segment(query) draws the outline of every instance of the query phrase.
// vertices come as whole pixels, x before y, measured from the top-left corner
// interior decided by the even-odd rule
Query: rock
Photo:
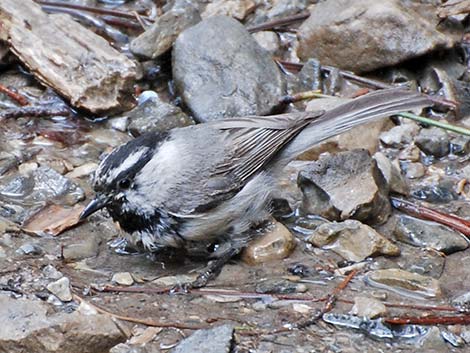
[[[354,297],[354,305],[351,310],[351,314],[358,316],[365,317],[373,319],[378,317],[383,316],[387,313],[387,308],[383,303],[376,299],[368,297],[360,296]]]
[[[453,137],[450,141],[450,153],[454,154],[455,155],[463,155],[468,153],[470,149],[470,140],[467,136],[459,135],[460,136]]]
[[[298,82],[295,88],[299,92],[311,90],[320,90],[322,87],[322,77],[321,66],[320,62],[316,59],[310,58],[302,67],[301,71],[298,73],[297,78]],[[307,107],[306,110],[310,111],[319,110],[323,110],[324,108],[319,109],[315,107],[318,103],[318,99],[314,99],[307,103]],[[345,98],[336,98],[335,96],[334,101],[338,101],[338,103],[345,101]],[[326,102],[331,99],[327,98],[319,98]]]
[[[417,199],[432,203],[447,203],[451,201],[455,200],[459,198],[458,194],[455,192],[453,183],[451,184],[443,181],[442,180],[440,184],[434,185],[424,185],[417,189],[412,192],[412,196]]]
[[[436,353],[445,352],[449,352],[449,348],[442,337],[439,327],[434,326],[429,328],[429,332],[422,338],[424,338],[420,343],[419,350],[422,352]]]
[[[296,245],[295,238],[289,230],[280,222],[275,222],[266,229],[264,233],[248,244],[248,246],[243,250],[242,257],[243,261],[251,265],[260,264],[269,261],[280,260],[290,255]]]
[[[390,216],[391,208],[388,199],[388,186],[384,177],[377,166],[376,161],[371,158],[366,150],[355,150],[332,155],[327,153],[322,155],[319,160],[308,165],[299,172],[298,179],[298,184],[304,195],[301,210],[308,214],[318,214],[333,220],[343,220],[351,218],[372,223],[382,223]]]
[[[416,218],[405,215],[399,215],[393,232],[396,238],[401,241],[417,247],[432,248],[445,254],[449,254],[469,248],[469,242],[462,234],[451,229],[443,225],[434,222],[421,220]]]
[[[255,115],[266,115],[272,111],[285,91],[285,83],[279,69],[268,53],[260,47],[246,29],[237,21],[228,17],[216,16],[205,20],[181,33],[175,43],[173,50],[173,76],[177,90],[197,121],[203,122],[220,119],[224,117]]]
[[[6,296],[0,296],[0,315],[3,323],[0,328],[0,353],[22,353],[26,352],[59,353],[63,352],[72,353],[84,353],[105,352],[118,343],[124,340],[121,332],[109,316],[98,314],[94,312],[82,313],[80,309],[71,313],[60,312],[56,313],[50,313],[49,306],[42,302],[24,299],[13,299]]]
[[[137,68],[134,62],[112,47],[108,41],[80,24],[67,15],[49,15],[42,11],[41,6],[30,0],[25,0],[20,3],[14,0],[0,0],[0,15],[3,25],[1,39],[8,44],[11,50],[38,80],[51,87],[62,96],[67,98],[75,108],[85,109],[95,114],[127,110],[133,105],[132,93],[137,74]]]
[[[338,151],[358,149],[367,149],[372,155],[376,152],[379,146],[378,139],[382,131],[388,128],[391,123],[388,119],[381,119],[354,128],[337,136],[331,138],[313,147],[308,151],[299,156],[298,159],[305,160],[317,160],[321,153],[328,152],[332,153]],[[311,100],[306,107],[306,111],[312,111],[329,110],[351,100],[346,98],[320,98]],[[308,84],[308,80],[303,82]],[[299,85],[303,84],[299,82]]]
[[[304,284],[300,283],[295,283],[285,279],[268,279],[257,283],[255,290],[257,293],[261,293],[265,294],[267,293],[274,294],[278,294],[301,293],[306,291],[307,289]]]
[[[380,138],[381,142],[388,146],[395,147],[400,147],[404,144],[408,144],[412,142],[415,135],[417,135],[419,131],[419,126],[413,123],[408,123],[406,124],[398,125],[394,127],[388,131],[381,133]]]
[[[323,2],[316,4],[309,18],[303,22],[299,29],[299,43],[298,56],[304,60],[313,57],[317,58],[324,64],[335,66],[343,69],[362,72],[374,70],[386,66],[391,66],[409,59],[420,56],[437,49],[450,48],[453,44],[453,40],[436,30],[437,20],[433,23],[421,13],[427,11],[435,11],[433,7],[422,4],[416,6],[416,10],[397,0],[386,0],[379,2],[372,0],[336,0]]]
[[[413,143],[401,150],[398,156],[399,161],[400,160],[406,160],[412,162],[418,162],[420,159],[420,151],[418,147]]]
[[[109,352],[110,353],[156,353],[160,351],[158,347],[159,346],[154,347],[153,348],[154,344],[147,344],[143,346],[138,346],[132,345],[125,343],[120,343],[112,348]]]
[[[180,342],[170,353],[230,353],[233,337],[233,326],[229,325],[223,325],[208,329],[195,331],[192,335]]]
[[[41,255],[45,252],[44,251],[39,245],[30,243],[26,243],[22,245],[16,250],[16,253],[20,254],[36,256]]]
[[[70,282],[68,278],[67,277],[63,277],[58,280],[54,282],[52,282],[47,285],[47,289],[53,294],[61,300],[67,302],[72,300],[73,299],[70,287]]]
[[[310,1],[304,0],[271,0],[268,2],[258,2],[257,5],[258,5],[255,18],[255,22],[258,23],[297,14],[305,10]]]
[[[169,50],[180,33],[187,28],[192,26],[201,21],[201,17],[197,8],[188,1],[185,6],[178,6],[173,8],[157,18],[153,25],[133,40],[130,45],[130,50],[136,55],[148,59],[154,59],[165,53]]]
[[[391,259],[392,258],[382,257],[376,258],[373,264],[369,268],[373,270],[393,268],[398,268],[410,272],[433,278],[438,279],[442,276],[446,262],[446,259],[438,252],[432,249],[424,249],[402,243],[400,245],[401,253],[399,257]]]
[[[424,165],[421,163],[417,162],[415,163],[410,163],[406,164],[405,170],[406,172],[406,177],[410,179],[416,179],[420,178],[424,176],[426,171]]]
[[[369,272],[366,277],[366,282],[371,285],[380,288],[391,290],[400,294],[418,298],[438,298],[442,296],[442,292],[440,286],[439,281],[433,278],[399,269],[385,269],[383,270],[377,270]]]
[[[214,0],[207,5],[204,11],[201,16],[204,19],[215,16],[228,16],[238,20],[241,21],[246,18],[245,17],[256,9],[256,3],[252,0]]]
[[[439,158],[446,156],[450,151],[450,139],[446,131],[440,128],[434,127],[430,127],[432,128],[422,129],[418,135],[415,140],[416,145],[426,154]]]
[[[71,262],[93,257],[97,256],[99,252],[99,248],[101,241],[96,235],[90,234],[89,236],[77,243],[67,244],[63,246],[62,253],[63,258],[67,262]]]
[[[90,175],[97,169],[98,165],[97,163],[92,162],[88,162],[78,167],[73,169],[74,170],[66,174],[67,179],[68,178],[79,178],[86,177]]]
[[[193,282],[197,278],[197,274],[191,275],[186,275],[182,274],[184,275],[169,276],[161,277],[151,282],[158,286],[167,287]]]
[[[272,55],[274,55],[279,51],[280,47],[280,41],[278,36],[275,32],[271,31],[261,31],[253,34],[254,39],[256,40],[259,45]]]
[[[292,306],[293,310],[296,312],[303,314],[309,314],[312,312],[313,308],[310,306],[305,304],[295,303]]]
[[[409,188],[399,169],[381,152],[376,152],[373,157],[377,164],[377,165],[388,184],[391,192],[398,193],[404,195],[408,195],[409,191]]]
[[[2,180],[5,184],[0,184],[0,206],[4,202],[7,204],[17,204],[20,199],[22,206],[27,208],[17,210],[11,215],[11,219],[6,217],[12,221],[22,225],[30,214],[37,213],[43,208],[45,204],[60,201],[61,204],[71,206],[84,199],[84,191],[76,184],[67,178],[61,175],[52,168],[41,166],[27,175],[17,175],[7,180]]]
[[[460,295],[452,299],[451,304],[460,311],[463,312],[469,312],[470,310],[470,292],[466,292],[466,293]]]
[[[120,273],[115,273],[112,278],[112,282],[113,282],[117,284],[125,286],[131,286],[134,282],[134,280],[132,276],[129,272],[118,272]]]
[[[132,110],[126,113],[129,120],[128,130],[130,131],[133,136],[138,136],[148,132],[165,132],[173,128],[188,126],[194,124],[194,121],[183,112],[180,108],[161,100],[159,95],[152,91],[152,95]]]
[[[46,277],[47,278],[51,279],[56,280],[64,276],[63,275],[60,271],[58,271],[54,266],[50,265],[46,265],[42,270],[43,273]]]
[[[348,261],[359,262],[371,256],[376,256],[382,254],[392,256],[397,256],[401,253],[399,248],[377,232],[372,228],[358,221],[352,220],[348,220],[339,223],[333,222],[320,225],[315,232],[306,240],[316,246],[331,250],[338,254]]]

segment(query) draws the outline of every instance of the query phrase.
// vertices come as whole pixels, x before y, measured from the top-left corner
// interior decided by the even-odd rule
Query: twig
[[[5,86],[0,84],[0,92],[5,94],[9,97],[17,102],[22,106],[28,105],[29,103],[28,99],[24,96],[21,94],[10,89]]]
[[[425,325],[440,325],[438,324],[447,325],[470,325],[470,314],[463,314],[456,316],[439,316],[417,317],[402,317],[384,318],[384,322],[389,324],[402,325],[406,324]]]
[[[296,325],[296,328],[302,329],[307,327],[313,324],[317,321],[326,313],[332,310],[338,298],[337,299],[338,294],[344,290],[356,274],[357,274],[358,270],[354,270],[349,273],[339,285],[334,289],[332,293],[327,296],[325,304],[322,310],[321,310],[312,317]]]
[[[7,109],[0,112],[0,118],[5,118],[9,119],[23,117],[35,117],[58,116],[67,116],[71,115],[71,111],[68,107],[62,106],[58,107],[42,106],[25,106],[23,107]]]
[[[312,90],[310,91],[306,91],[297,93],[290,95],[286,95],[280,98],[279,103],[282,104],[288,104],[296,102],[303,100],[306,100],[314,98],[332,98],[332,96],[322,94],[319,90]]]
[[[349,71],[339,70],[339,75],[352,81],[354,81],[372,88],[380,89],[384,89],[394,87],[391,85],[387,84],[380,81],[366,78],[355,74]],[[279,60],[276,61],[283,66],[288,70],[296,72],[300,71],[304,65],[303,63],[296,63]],[[321,65],[320,70],[330,74],[333,70],[337,70],[337,68]]]
[[[74,294],[74,299],[81,303],[85,303],[89,305],[99,312],[103,314],[109,315],[115,318],[120,320],[134,323],[141,324],[148,326],[166,328],[173,328],[194,330],[205,329],[209,328],[211,326],[203,325],[192,325],[181,323],[174,323],[158,322],[158,321],[142,319],[130,317],[113,313],[107,310],[90,303],[86,301],[78,295]]]
[[[423,206],[417,205],[405,200],[394,197],[391,197],[392,205],[397,209],[422,219],[430,220],[438,223],[446,225],[453,229],[458,231],[465,235],[465,236],[470,237],[470,221],[461,218],[454,215],[448,214],[431,209]]]
[[[470,130],[465,128],[449,124],[444,122],[438,121],[432,119],[419,116],[411,113],[404,112],[396,115],[426,124],[444,129],[450,131],[458,133],[463,135],[470,136]]]
[[[204,289],[190,289],[187,294],[200,295],[218,295],[230,297],[238,297],[246,299],[255,299],[272,298],[280,300],[302,301],[311,303],[320,302],[326,302],[329,296],[317,298],[311,296],[301,295],[268,294],[264,294],[252,292],[242,292],[234,290],[232,291],[206,288]],[[157,294],[168,294],[171,290],[167,288],[129,287],[105,286],[104,288],[95,290],[106,292],[118,292]],[[458,312],[456,308],[449,306],[432,306],[428,305],[392,303],[384,302],[384,306],[406,309],[410,309],[428,311],[441,311]],[[339,297],[336,301],[348,304],[353,304],[353,301]]]
[[[266,30],[272,29],[278,27],[289,25],[293,23],[307,19],[310,15],[310,12],[306,11],[298,14],[293,15],[270,21],[256,25],[248,27],[247,30],[251,33]]]
[[[79,10],[93,13],[101,15],[110,15],[118,17],[126,18],[131,19],[135,19],[135,15],[131,13],[126,12],[117,10],[104,9],[95,7],[81,5],[68,3],[51,1],[35,0],[38,3],[45,6],[50,6],[66,8]],[[142,16],[145,20],[153,22],[152,18]]]

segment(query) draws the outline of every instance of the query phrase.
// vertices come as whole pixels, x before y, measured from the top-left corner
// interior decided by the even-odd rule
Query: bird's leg
[[[198,276],[194,281],[177,285],[171,289],[171,292],[178,293],[183,292],[187,292],[192,289],[205,287],[208,283],[211,280],[218,276],[223,267],[231,258],[239,253],[241,249],[240,247],[232,247],[216,259],[210,261],[204,269]]]
[[[219,275],[223,267],[232,257],[236,255],[240,252],[240,248],[231,248],[219,257],[215,259],[210,261],[203,271],[198,276],[195,281],[191,282],[191,288],[198,288],[205,287],[210,280],[213,279]]]

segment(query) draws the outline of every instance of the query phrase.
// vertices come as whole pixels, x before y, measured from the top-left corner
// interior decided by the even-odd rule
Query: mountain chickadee
[[[255,116],[229,119],[174,129],[165,133],[155,132],[145,134],[113,150],[101,163],[95,172],[93,181],[96,197],[86,207],[80,216],[82,220],[99,209],[106,208],[114,221],[118,222],[123,230],[138,238],[147,250],[156,251],[169,247],[198,251],[214,247],[215,251],[207,254],[207,258],[213,259],[191,287],[204,286],[222,267],[225,262],[240,251],[253,236],[253,229],[269,217],[271,201],[275,193],[279,174],[287,163],[319,142],[344,132],[357,125],[404,111],[428,106],[432,104],[425,96],[401,89],[394,88],[374,92],[348,102],[328,111],[294,113],[263,117]]]

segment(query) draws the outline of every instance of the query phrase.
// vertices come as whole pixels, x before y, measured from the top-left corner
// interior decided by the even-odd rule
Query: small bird
[[[254,236],[254,229],[270,216],[271,202],[276,195],[277,180],[287,163],[316,144],[366,122],[412,109],[423,108],[432,104],[426,96],[397,88],[393,88],[374,92],[348,102],[328,111],[293,113],[270,116],[253,116],[229,119],[173,129],[167,132],[153,132],[145,134],[113,150],[100,164],[93,177],[93,186],[96,193],[95,199],[88,204],[81,214],[81,220],[105,207],[113,219],[152,253],[167,248],[183,248],[189,253],[203,253],[210,260],[208,266],[190,286],[201,287],[216,275],[228,260],[241,251]]]

